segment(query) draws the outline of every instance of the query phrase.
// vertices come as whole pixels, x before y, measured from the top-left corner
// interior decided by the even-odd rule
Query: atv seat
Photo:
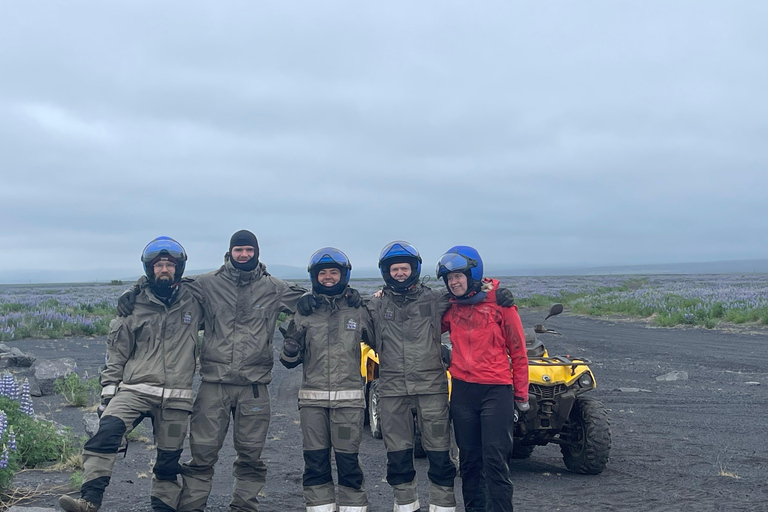
[[[525,335],[527,354],[528,357],[540,357],[544,356],[545,352],[545,348],[543,343],[538,339],[534,328],[524,328]]]

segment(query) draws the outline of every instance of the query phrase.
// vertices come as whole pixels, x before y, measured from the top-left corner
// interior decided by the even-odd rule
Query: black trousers
[[[462,490],[466,512],[513,512],[513,488],[507,463],[512,447],[512,441],[508,430],[513,423],[514,407],[513,389],[511,385],[494,385],[470,383],[453,379],[451,402],[451,412],[457,444],[459,448],[462,484]]]

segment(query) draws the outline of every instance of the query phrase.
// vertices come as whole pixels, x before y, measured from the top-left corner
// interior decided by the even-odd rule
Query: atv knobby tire
[[[611,444],[610,424],[607,412],[603,404],[599,401],[590,397],[578,397],[575,402],[563,431],[568,442],[560,446],[564,462],[567,468],[576,474],[598,474],[603,471],[608,461]]]
[[[371,434],[375,439],[382,439],[381,422],[381,418],[378,386],[380,382],[376,379],[371,381],[368,388],[368,415]]]

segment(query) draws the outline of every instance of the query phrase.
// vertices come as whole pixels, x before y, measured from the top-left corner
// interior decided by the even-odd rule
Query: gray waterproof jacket
[[[149,287],[144,286],[138,294],[133,312],[129,317],[119,317],[111,320],[108,340],[106,368],[101,372],[100,381],[103,387],[102,396],[108,397],[114,395],[118,387],[139,393],[163,398],[163,407],[191,411],[193,400],[192,386],[196,360],[196,344],[203,313],[201,305],[190,289],[182,284],[173,303],[168,307],[153,295]]]
[[[361,373],[361,341],[364,336],[369,339],[373,339],[372,323],[367,309],[363,307],[354,308],[349,306],[346,298],[342,295],[330,297],[322,294],[314,294],[319,306],[309,316],[295,315],[285,334],[296,341],[300,348],[299,354],[292,358],[281,353],[281,361],[284,366],[291,368],[303,363],[303,380],[298,394],[300,406],[309,406],[333,408],[348,407],[365,408],[365,380]]]
[[[430,288],[419,282],[406,293],[397,293],[388,288],[384,289],[382,297],[371,298],[366,304],[374,321],[375,340],[372,346],[379,356],[379,391],[381,396],[397,396],[448,393],[446,370],[441,359],[441,318],[449,306],[449,294]]]
[[[280,312],[293,313],[298,300],[306,291],[303,287],[289,284],[266,273],[266,269],[261,262],[253,271],[240,271],[227,261],[219,270],[183,280],[202,299],[205,315],[205,329],[201,355],[201,374],[203,381],[217,383],[243,385],[255,383],[268,384],[271,380],[271,372],[274,360],[272,343],[277,319]]]

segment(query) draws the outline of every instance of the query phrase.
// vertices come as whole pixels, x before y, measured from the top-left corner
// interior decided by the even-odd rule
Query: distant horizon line
[[[500,278],[509,277],[567,277],[612,275],[610,276],[693,275],[746,274],[753,275],[768,274],[768,258],[760,259],[724,260],[705,262],[618,265],[588,266],[540,266],[536,267],[491,265],[486,265],[486,275]],[[0,286],[88,285],[93,284],[108,285],[113,282],[125,284],[135,282],[142,274],[116,278],[77,278],[83,271],[60,271],[48,270],[40,272],[4,271],[0,273]],[[272,275],[284,280],[308,280],[308,276],[302,267],[276,264],[265,264]],[[374,267],[366,267],[357,270],[358,276],[353,275],[352,280],[361,280],[382,279],[379,271]],[[190,269],[186,275],[197,275],[217,269]],[[59,273],[69,274],[73,279],[58,279],[54,276]],[[422,275],[433,280],[437,279],[430,272]],[[104,270],[96,270],[97,273],[108,272]]]

